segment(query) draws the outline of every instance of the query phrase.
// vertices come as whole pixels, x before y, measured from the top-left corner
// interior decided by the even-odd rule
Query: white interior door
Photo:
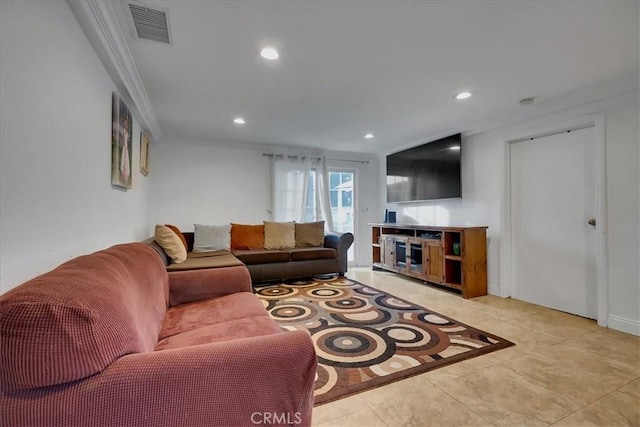
[[[597,275],[596,264],[597,238],[595,226],[589,224],[589,220],[596,217],[596,139],[594,126],[510,144],[511,186],[511,236],[512,294],[515,298],[593,319],[597,318]]]

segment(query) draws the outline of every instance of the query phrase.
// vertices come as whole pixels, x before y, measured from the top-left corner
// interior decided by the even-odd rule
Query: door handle
[[[595,218],[591,218],[590,220],[589,218],[588,224],[594,226],[595,228],[596,224],[596,220]]]

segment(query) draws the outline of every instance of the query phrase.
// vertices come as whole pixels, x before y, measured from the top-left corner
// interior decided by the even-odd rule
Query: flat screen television
[[[388,155],[386,159],[387,173],[387,202],[406,202],[456,198],[462,198],[461,183],[461,134],[456,134],[402,151]]]

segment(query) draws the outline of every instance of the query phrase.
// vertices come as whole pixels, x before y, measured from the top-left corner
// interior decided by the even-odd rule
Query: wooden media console
[[[470,298],[487,295],[487,259],[486,226],[476,227],[446,227],[393,224],[372,224],[372,245],[373,267],[398,273],[443,286],[459,290],[464,298]]]

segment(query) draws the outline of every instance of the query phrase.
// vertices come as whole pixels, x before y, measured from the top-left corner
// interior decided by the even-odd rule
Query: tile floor
[[[540,425],[577,426],[640,426],[640,337],[600,327],[593,321],[517,300],[489,296],[466,300],[453,293],[387,272],[374,272],[369,268],[351,268],[347,276],[514,342],[516,346],[471,359],[314,408],[313,426],[493,426]]]

